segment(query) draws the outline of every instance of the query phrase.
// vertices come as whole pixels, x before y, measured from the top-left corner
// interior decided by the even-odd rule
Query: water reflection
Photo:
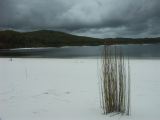
[[[4,50],[0,50],[0,57],[23,57],[46,58],[70,58],[83,57],[87,58],[88,57],[96,58],[101,56],[102,55],[103,47],[105,46],[82,46],[84,47],[77,46],[73,46],[75,47],[71,47],[53,48],[48,48],[24,49],[20,49]],[[160,44],[154,44],[150,45],[117,45],[118,48],[121,48],[125,56],[127,56],[135,58],[159,58],[160,56]],[[112,46],[113,48],[115,47],[113,46]]]

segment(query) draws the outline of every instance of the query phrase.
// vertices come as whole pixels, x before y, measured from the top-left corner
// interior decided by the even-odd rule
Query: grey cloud
[[[98,0],[44,0],[0,0],[0,28],[11,28],[19,30],[29,30],[44,29],[48,29],[59,30],[69,32],[74,34],[91,36],[92,37],[132,37],[145,37],[156,36],[160,35],[160,21],[160,9],[159,4],[160,6],[160,1],[158,0]]]

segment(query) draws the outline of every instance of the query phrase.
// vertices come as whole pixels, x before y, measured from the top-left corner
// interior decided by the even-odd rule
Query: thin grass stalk
[[[130,91],[131,86],[130,73],[130,68],[129,57],[128,60],[128,104],[127,108],[128,106],[127,111],[127,115],[130,115],[131,113],[130,109],[130,105],[131,93],[131,89]]]

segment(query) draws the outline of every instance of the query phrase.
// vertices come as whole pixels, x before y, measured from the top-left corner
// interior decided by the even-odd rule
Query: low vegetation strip
[[[20,32],[8,30],[4,31],[0,31],[0,49],[22,48],[43,47],[53,47],[72,46],[92,46],[105,45],[124,44],[145,44],[160,43],[160,38],[146,38],[140,39],[122,38],[108,38],[104,39],[94,38],[82,36],[78,36],[65,33],[61,32],[54,31],[44,30],[29,32]]]

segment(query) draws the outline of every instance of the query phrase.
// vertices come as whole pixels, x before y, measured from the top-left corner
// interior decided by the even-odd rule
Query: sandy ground
[[[108,115],[108,116],[102,114],[100,106],[99,83],[100,79],[99,75],[100,59],[21,59],[15,58],[11,59],[7,58],[0,58],[0,120],[131,120],[159,120],[160,118],[160,75],[160,60],[130,60],[131,76],[131,116],[123,116],[119,115],[113,116]]]

